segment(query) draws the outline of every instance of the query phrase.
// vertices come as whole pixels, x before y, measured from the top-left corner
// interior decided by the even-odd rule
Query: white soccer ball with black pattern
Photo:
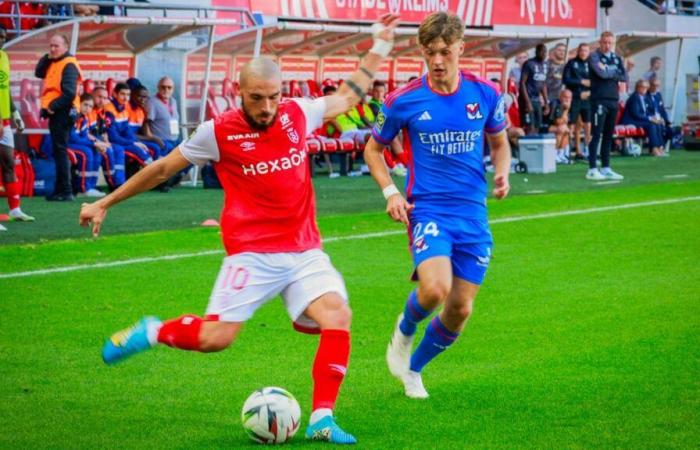
[[[267,444],[279,444],[290,440],[298,430],[300,425],[300,407],[294,396],[283,388],[275,387],[265,387],[252,393],[245,402],[242,409],[242,421],[244,429],[250,438],[257,442]]]

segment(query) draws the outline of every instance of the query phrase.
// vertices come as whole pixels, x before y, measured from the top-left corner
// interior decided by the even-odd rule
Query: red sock
[[[409,167],[409,164],[408,151],[404,150],[403,152],[394,156],[395,160],[399,161],[401,163],[407,168]]]
[[[193,315],[184,315],[184,316],[164,322],[158,333],[158,342],[176,348],[187,350],[193,350],[197,351],[200,349],[199,342],[199,335],[203,319]]]
[[[350,335],[348,331],[335,329],[326,329],[321,331],[319,345],[312,371],[314,382],[312,409],[326,408],[333,409],[348,365],[350,346]]]
[[[16,182],[11,182],[5,183],[5,186],[9,208],[11,210],[16,208],[20,206],[20,192],[19,181],[14,181]]]
[[[396,164],[393,159],[392,154],[388,149],[383,150],[383,155],[386,163],[389,169],[393,169],[396,165]]]

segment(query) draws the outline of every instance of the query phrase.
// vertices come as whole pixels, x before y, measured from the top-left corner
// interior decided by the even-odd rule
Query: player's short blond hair
[[[603,31],[605,32],[601,33],[600,39],[603,40],[601,39],[608,37],[612,37],[614,40],[615,36],[614,33],[613,33],[609,31]]]
[[[463,38],[465,28],[463,23],[460,18],[456,15],[443,12],[436,12],[424,19],[419,28],[418,33],[418,40],[421,46],[427,47],[437,39],[441,39],[446,45],[450,45]]]

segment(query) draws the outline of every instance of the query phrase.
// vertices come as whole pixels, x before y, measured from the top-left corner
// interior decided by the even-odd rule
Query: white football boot
[[[413,343],[413,336],[406,336],[400,330],[399,325],[403,319],[403,312],[398,317],[391,340],[387,348],[386,358],[389,369],[392,375],[396,377],[404,385],[405,393],[408,397],[415,398],[427,398],[428,394],[423,386],[420,373],[410,371],[410,360]]]

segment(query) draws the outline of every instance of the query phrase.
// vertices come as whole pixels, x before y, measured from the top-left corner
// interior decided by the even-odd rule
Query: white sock
[[[316,423],[322,419],[327,416],[332,416],[332,412],[333,413],[332,409],[326,408],[318,408],[311,413],[310,420],[310,424],[312,425]]]
[[[148,324],[147,329],[147,338],[151,346],[155,346],[158,342],[158,336],[160,329],[162,326],[162,322],[158,321],[156,322],[152,322]]]

